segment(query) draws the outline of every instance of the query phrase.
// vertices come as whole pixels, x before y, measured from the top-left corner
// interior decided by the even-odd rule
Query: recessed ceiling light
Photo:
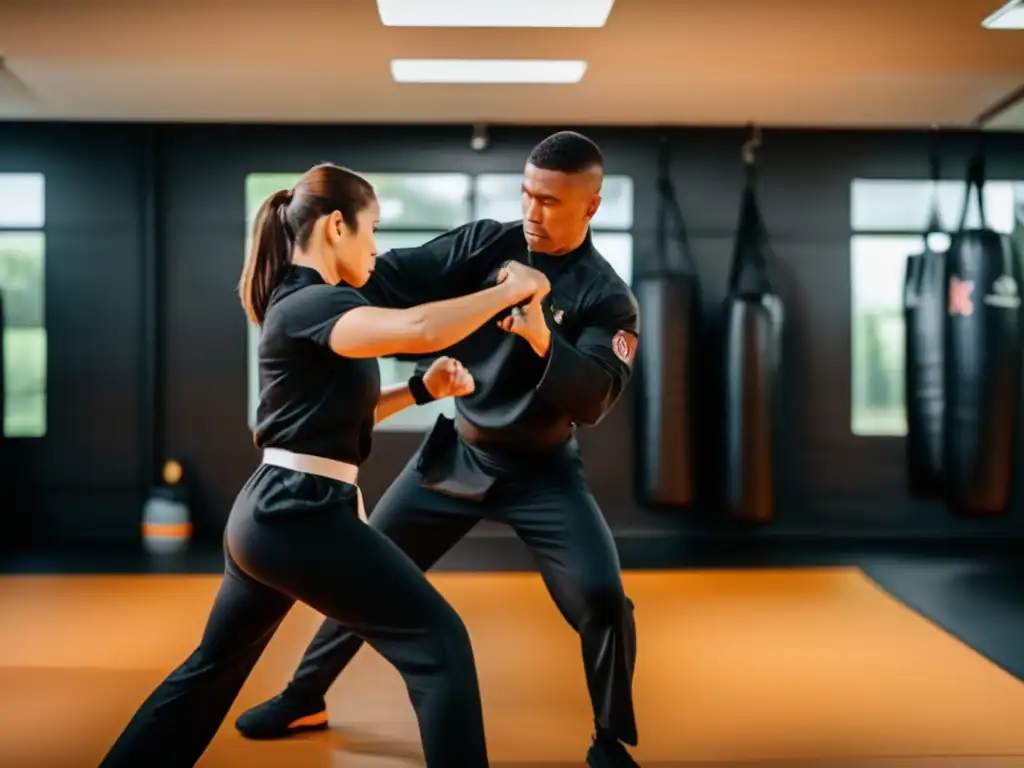
[[[391,61],[392,78],[399,83],[470,84],[571,84],[580,82],[587,68],[587,62],[579,60],[492,60],[454,59],[396,59]]]
[[[1024,0],[1011,0],[1007,4],[987,17],[982,23],[982,26],[988,29],[1007,29],[1020,30],[1024,29]]]
[[[383,25],[402,27],[450,27],[599,28],[605,25],[615,0],[377,0],[378,11]]]

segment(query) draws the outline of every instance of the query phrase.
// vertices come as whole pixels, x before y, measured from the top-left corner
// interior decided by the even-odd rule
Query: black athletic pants
[[[429,569],[483,518],[508,523],[537,556],[542,577],[560,612],[581,637],[583,661],[596,724],[631,746],[638,742],[632,698],[632,682],[636,651],[636,637],[632,603],[624,594],[617,553],[611,533],[590,491],[575,441],[549,452],[512,456],[471,448],[459,439],[454,464],[469,465],[493,479],[493,484],[480,500],[468,500],[425,489],[419,454],[415,455],[369,515],[369,525],[390,538],[424,570]],[[292,689],[314,696],[323,696],[362,645],[361,637],[344,623],[327,618],[311,642],[291,682]],[[441,456],[438,461],[452,463],[451,456]]]
[[[102,768],[186,768],[194,765],[208,746],[271,637],[296,599],[347,625],[397,668],[405,680],[417,716],[427,765],[431,768],[486,768],[488,764],[477,675],[468,634],[460,618],[408,557],[357,518],[356,486],[266,465],[259,467],[235,501],[225,532],[226,571],[198,648],[145,701],[102,763]]]

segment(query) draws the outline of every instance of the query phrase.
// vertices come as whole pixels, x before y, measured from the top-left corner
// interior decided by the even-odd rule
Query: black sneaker
[[[633,759],[621,742],[616,739],[602,736],[595,736],[587,755],[587,765],[591,768],[640,768],[638,763]]]
[[[236,721],[236,729],[244,736],[250,739],[281,739],[298,733],[327,729],[328,719],[325,700],[321,697],[312,698],[287,687],[281,694],[243,713]]]

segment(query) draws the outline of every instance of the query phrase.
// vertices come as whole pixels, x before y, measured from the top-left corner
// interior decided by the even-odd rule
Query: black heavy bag
[[[675,506],[688,506],[694,501],[694,485],[693,368],[701,305],[701,286],[690,248],[685,225],[670,177],[670,161],[667,141],[663,141],[659,161],[659,204],[657,228],[657,263],[652,271],[637,278],[634,287],[640,310],[640,333],[638,346],[637,377],[640,387],[637,399],[637,427],[636,476],[639,496],[646,503]],[[669,218],[675,229],[677,260],[669,259]]]
[[[748,159],[746,184],[743,194],[727,294],[723,304],[724,401],[722,431],[722,503],[726,514],[733,519],[752,522],[768,522],[774,517],[775,495],[775,444],[781,418],[781,340],[784,316],[781,300],[774,292],[768,273],[769,242],[757,199],[754,164]]]
[[[946,294],[945,253],[934,252],[928,245],[928,236],[942,231],[939,215],[937,186],[939,171],[937,158],[932,155],[932,176],[935,190],[930,218],[925,235],[925,250],[908,257],[904,284],[903,307],[905,326],[905,401],[907,428],[906,449],[907,482],[910,493],[918,498],[938,498],[942,495],[943,471],[944,370],[943,365]]]
[[[1022,318],[1020,302],[1021,260],[1010,238],[987,227],[983,200],[984,158],[980,151],[970,162],[960,227],[952,239],[947,262],[948,309],[946,319],[945,376],[946,399],[945,418],[945,461],[947,501],[951,509],[968,514],[995,514],[1007,510],[1011,494],[1021,382],[1022,348]],[[972,191],[976,191],[981,222],[978,229],[966,229],[965,224]]]

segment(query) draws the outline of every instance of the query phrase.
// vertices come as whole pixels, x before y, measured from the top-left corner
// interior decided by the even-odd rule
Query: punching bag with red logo
[[[692,257],[685,224],[671,179],[668,141],[663,138],[659,158],[659,205],[657,225],[656,269],[637,278],[633,286],[640,310],[640,330],[637,360],[637,378],[640,391],[637,396],[636,463],[635,475],[638,495],[646,503],[677,507],[690,506],[694,500],[694,362],[702,302],[700,280]],[[670,221],[674,229],[675,248],[669,249]],[[678,254],[676,259],[669,258],[672,250]]]
[[[728,294],[723,304],[724,376],[724,409],[722,423],[722,503],[726,515],[733,519],[751,522],[769,522],[775,515],[776,439],[781,423],[781,381],[783,306],[770,281],[768,261],[771,250],[756,193],[756,171],[752,155],[746,157],[746,179],[730,274]]]
[[[925,248],[923,252],[909,256],[905,274],[903,307],[905,326],[905,395],[907,430],[906,447],[907,477],[910,493],[919,498],[939,498],[943,489],[944,415],[944,329],[946,313],[946,253],[932,250],[929,244],[929,236],[943,231],[939,216],[937,186],[940,175],[938,156],[933,153],[931,163],[934,193],[930,217],[925,235]]]
[[[1011,495],[1021,384],[1022,347],[1021,276],[1020,256],[1010,238],[987,227],[983,195],[985,179],[984,155],[979,151],[970,162],[960,227],[952,239],[946,263],[947,304],[945,356],[945,466],[947,503],[956,511],[969,514],[996,514],[1007,510]],[[981,222],[978,228],[968,229],[965,225],[972,194],[976,193]]]

